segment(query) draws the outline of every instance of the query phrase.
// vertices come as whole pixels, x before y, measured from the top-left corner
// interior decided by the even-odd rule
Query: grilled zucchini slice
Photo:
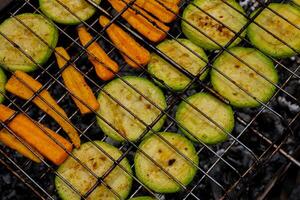
[[[97,118],[98,124],[104,133],[110,137],[118,141],[124,141],[124,138],[119,133],[121,134],[129,140],[134,141],[138,139],[142,133],[146,130],[146,126],[143,124],[115,101],[106,94],[107,93],[117,100],[122,105],[131,111],[135,115],[144,122],[149,125],[160,115],[161,111],[128,85],[124,81],[133,86],[135,88],[146,97],[156,104],[160,109],[164,109],[167,107],[164,95],[160,89],[147,79],[139,77],[127,76],[122,78],[124,82],[120,79],[116,79],[107,84],[103,89],[105,92],[100,92],[98,99],[101,106],[97,113],[101,116],[115,128],[119,132],[117,132],[108,124],[99,117]],[[158,131],[162,126],[165,120],[164,116],[153,126],[153,130]]]
[[[225,4],[224,1],[220,0],[194,0],[193,3],[189,4],[186,8],[183,13],[182,30],[186,37],[196,44],[207,50],[214,50],[222,48],[218,45],[225,46],[234,36],[236,31],[238,33],[247,22],[247,19],[240,13],[238,11],[244,13],[243,8],[234,0],[227,0]],[[242,40],[238,38],[229,46],[232,47],[236,45]],[[245,36],[246,32],[242,32],[241,36]],[[231,29],[226,28],[224,25],[225,25]],[[215,44],[216,41],[219,45]],[[214,20],[217,19],[218,21]],[[232,30],[235,32],[230,31]],[[215,42],[211,41],[214,40]]]
[[[139,196],[141,197],[137,197],[129,199],[130,200],[154,200],[154,198],[153,197],[145,196]]]
[[[224,141],[228,139],[227,133],[229,133],[233,130],[234,126],[234,116],[231,106],[227,105],[211,95],[207,93],[197,93],[187,98],[185,103],[183,100],[179,106],[176,113],[176,119],[180,126],[181,131],[185,134],[192,140],[196,142],[199,140],[207,144],[216,144]],[[209,121],[210,118],[213,121]],[[219,125],[222,129],[218,127]],[[197,111],[200,110],[201,112]],[[204,113],[205,115],[201,114]]]
[[[259,100],[263,102],[267,102],[272,96],[277,88],[273,85],[278,83],[278,74],[271,60],[264,55],[260,52],[256,50],[251,48],[236,47],[229,50],[233,55],[227,52],[225,52],[215,61],[213,65],[215,69],[212,69],[211,74],[211,80],[213,87],[217,92],[230,101],[231,104],[236,107],[255,107],[260,106],[260,103],[254,99],[248,94],[236,86],[237,85],[246,91]],[[237,84],[235,85],[223,75],[217,71],[218,70],[234,81]],[[245,64],[236,58],[239,58],[253,68],[251,69]],[[268,79],[270,82],[263,78],[262,76]]]
[[[181,183],[186,186],[191,182],[195,175],[197,171],[197,167],[187,160],[181,155],[155,134],[153,134],[142,142],[139,147],[145,154],[144,154],[139,151],[136,154],[134,159],[136,176],[142,182],[152,190],[159,193],[171,193],[179,191],[181,188],[173,179],[168,177],[166,173],[160,169],[157,165],[144,155],[146,154],[149,156],[158,164],[171,175],[175,178]],[[160,135],[173,146],[182,154],[191,160],[194,164],[198,165],[198,157],[195,149],[192,143],[187,139],[179,134],[167,132],[160,133]]]
[[[121,157],[122,153],[115,147],[100,141],[95,141],[95,144],[89,142],[81,145],[80,149],[73,150],[73,155],[76,157],[95,174],[100,177],[106,173],[109,168],[113,166],[113,161],[100,150],[104,151],[116,160]],[[57,173],[59,174],[83,195],[90,190],[97,181],[97,179],[92,174],[77,161],[74,158],[70,157],[58,168]],[[121,161],[119,166],[116,166],[104,180],[105,183],[123,199],[127,197],[131,189],[132,184],[131,169],[128,160],[125,158]],[[80,200],[80,196],[69,187],[60,177],[56,176],[55,181],[55,185],[59,195],[64,200]],[[119,199],[113,192],[103,185],[99,185],[86,199],[109,200]],[[119,167],[121,165],[130,175],[123,170],[123,169]]]
[[[3,102],[5,98],[3,94],[5,94],[5,85],[7,81],[7,78],[3,70],[0,68],[0,92],[1,90],[0,97],[0,103],[1,103]]]
[[[300,0],[293,0],[293,4],[294,3],[299,6],[300,6]]]
[[[203,49],[194,44],[190,41],[186,39],[177,39],[184,45],[182,45],[175,40],[166,40],[158,45],[157,48],[164,53],[184,69],[188,71],[194,75],[197,75],[206,65],[208,59]],[[171,88],[175,90],[182,90],[189,84],[191,80],[177,69],[165,60],[156,54],[152,52],[150,62],[148,65],[148,70],[151,74],[157,78],[162,81]],[[200,76],[200,80],[203,80],[206,76],[209,70],[207,70]],[[195,52],[199,57],[192,53]],[[157,81],[161,86],[160,82]],[[186,47],[182,46],[185,45]]]
[[[279,58],[284,58],[294,56],[300,52],[300,10],[292,5],[288,4],[271,3],[268,7],[273,10],[265,9],[256,17],[254,21],[262,27],[260,27],[252,22],[247,29],[247,33],[251,43],[263,52],[274,57]],[[291,24],[281,17],[283,16],[293,24]],[[275,37],[264,30],[267,30],[277,37]],[[278,12],[281,16],[276,15]],[[279,37],[282,41],[278,40]],[[256,12],[251,15],[253,16]],[[295,26],[291,25],[294,24]],[[260,28],[263,27],[264,29]]]
[[[24,13],[11,18],[6,19],[0,26],[0,32],[19,46],[19,48],[26,52],[26,54],[30,57],[37,63],[42,65],[48,60],[52,53],[52,49],[49,47],[55,48],[58,38],[58,32],[56,28],[50,21],[46,19],[42,16],[37,14],[28,13]],[[28,72],[36,69],[37,65],[33,62],[17,48],[12,45],[6,38],[0,35],[0,65],[5,69],[13,71],[20,70]],[[35,33],[43,39],[43,41],[34,34]],[[30,28],[34,33],[33,33],[27,28]],[[22,21],[26,26],[21,23]],[[45,41],[49,46],[44,43]]]
[[[96,12],[96,8],[85,0],[39,0],[40,10],[41,8],[42,12],[54,21],[61,24],[71,25],[75,25],[81,23],[81,21],[84,21],[88,19]],[[96,4],[100,4],[101,0],[94,0],[92,1]]]

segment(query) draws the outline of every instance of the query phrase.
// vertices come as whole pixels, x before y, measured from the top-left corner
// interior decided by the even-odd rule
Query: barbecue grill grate
[[[130,196],[132,197],[138,194],[151,195],[159,199],[169,199],[236,198],[244,191],[251,178],[268,164],[275,155],[300,167],[300,163],[292,154],[296,149],[292,147],[285,148],[286,141],[293,137],[293,130],[299,119],[300,111],[299,93],[290,87],[300,81],[299,66],[300,61],[298,57],[284,60],[276,60],[272,58],[280,75],[280,81],[277,85],[273,83],[277,91],[269,102],[265,103],[258,101],[262,107],[253,109],[235,109],[236,129],[229,135],[229,141],[213,146],[208,146],[202,143],[196,146],[200,161],[197,174],[193,182],[187,186],[183,186],[171,174],[167,174],[182,187],[182,191],[176,194],[162,195],[153,193],[133,175],[134,183]],[[46,125],[60,134],[64,134],[60,127],[34,106],[31,101],[43,89],[48,89],[56,97],[57,101],[67,113],[80,135],[82,141],[102,140],[115,145],[124,153],[118,160],[114,160],[114,165],[101,177],[96,177],[99,181],[86,194],[80,196],[84,199],[100,184],[105,184],[104,179],[119,163],[125,157],[132,161],[134,151],[139,151],[138,144],[128,141],[122,144],[113,142],[103,134],[97,126],[95,116],[88,116],[81,118],[80,114],[70,99],[71,94],[61,81],[61,73],[64,69],[59,69],[56,65],[53,55],[44,66],[38,65],[39,69],[33,73],[33,77],[44,85],[29,101],[23,101],[9,94],[3,94],[6,98],[5,104],[15,109],[18,113],[22,113],[31,117]],[[99,6],[88,0],[92,4],[98,9],[98,13],[86,22],[82,22],[94,36],[93,41],[99,42],[113,59],[117,61],[121,69],[116,76],[121,78],[126,85],[133,87],[121,77],[128,74],[152,78],[144,67],[139,70],[134,70],[128,67],[122,60],[117,48],[107,37],[104,33],[106,28],[101,28],[98,24],[98,17],[100,13],[111,17],[111,23],[116,23],[133,35],[144,47],[158,54],[183,73],[193,80],[183,92],[175,92],[167,88],[165,92],[168,106],[165,110],[161,110],[162,114],[150,125],[146,124],[136,116],[134,116],[150,130],[155,122],[159,120],[163,115],[167,115],[167,121],[162,130],[177,132],[177,122],[174,117],[174,112],[177,104],[193,93],[201,91],[208,91],[223,101],[227,103],[222,97],[212,90],[208,81],[200,81],[198,77],[206,70],[203,70],[195,77],[157,49],[154,44],[150,43],[134,31],[120,16],[128,7],[135,9],[131,6],[134,0],[122,12],[117,13],[104,1]],[[17,176],[40,198],[54,199],[58,198],[54,189],[54,175],[58,176],[53,165],[44,160],[41,165],[37,165],[17,155],[3,146],[0,146],[0,163]],[[86,49],[89,44],[82,46],[78,40],[74,27],[68,26],[56,25],[60,33],[59,44],[67,48],[72,56],[70,63],[76,63],[77,69],[83,74],[95,93],[103,90],[103,86],[107,83],[99,81],[86,59],[88,54]],[[230,42],[219,51],[211,52],[206,68],[211,68],[214,60],[223,52],[229,52],[226,48],[238,37],[242,38],[242,46],[250,46],[248,39],[239,36],[261,11],[265,9],[271,1],[240,1],[247,13],[249,21],[235,36]],[[8,17],[12,17],[25,12],[35,12],[47,17],[38,9],[38,5],[35,1],[25,0],[14,2],[0,17],[1,21]],[[178,15],[176,21],[172,23],[168,38],[175,39],[183,46],[199,57],[197,54],[176,39],[183,36],[180,27],[181,15]],[[114,101],[130,113],[130,111],[116,99],[106,93]],[[251,18],[248,16],[256,8],[260,8],[256,15]],[[139,91],[133,89],[146,99],[154,106],[159,108]],[[191,1],[181,1],[181,10]],[[5,124],[1,122],[1,125],[18,138]],[[192,163],[188,158],[184,157],[175,147],[171,146],[179,154]],[[23,54],[33,61],[24,50],[20,49]],[[104,153],[102,148],[94,143],[97,148]],[[118,194],[113,189],[109,188],[119,198]],[[0,34],[11,42],[4,34],[0,32]],[[197,83],[197,88],[190,87]],[[266,30],[269,34],[274,36],[270,31]],[[292,25],[299,29],[299,25]],[[217,125],[213,120],[208,118],[213,123]],[[275,13],[283,18],[279,13]],[[226,5],[230,6],[225,0]],[[85,165],[78,160],[80,164]],[[202,114],[201,110],[197,110]],[[244,61],[237,57],[242,62]],[[229,78],[222,74],[227,79]],[[244,89],[237,85],[242,90]],[[111,159],[113,158],[106,154]],[[248,92],[244,90],[251,97]],[[125,169],[120,166],[127,173]]]

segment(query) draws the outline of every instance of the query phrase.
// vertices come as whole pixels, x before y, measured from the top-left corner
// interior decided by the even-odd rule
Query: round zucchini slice
[[[163,171],[153,162],[148,158],[144,155],[146,154],[152,158],[159,165],[182,184],[186,186],[192,181],[198,169],[194,165],[179,154],[176,151],[160,138],[157,135],[153,134],[142,142],[139,147],[145,154],[144,154],[139,151],[136,154],[134,159],[136,176],[142,182],[152,190],[159,193],[171,193],[179,191],[182,188],[177,184],[174,179],[168,177],[168,175]],[[160,135],[165,139],[180,152],[187,157],[197,165],[199,161],[198,156],[194,147],[192,143],[187,139],[179,134],[167,132],[160,133]]]
[[[128,85],[124,81],[133,86],[137,90],[157,105],[162,110],[167,107],[166,101],[164,95],[160,89],[147,79],[133,76],[126,76],[121,78],[125,81],[120,79],[116,79],[107,84],[103,89],[107,93],[117,100],[118,100],[120,104],[124,106],[145,123],[149,125],[160,115],[161,111],[153,105]],[[97,116],[97,120],[98,124],[104,133],[110,137],[118,141],[124,141],[124,137],[131,141],[136,141],[146,129],[146,126],[126,110],[110,97],[102,91],[98,96],[98,100],[101,106],[97,113],[101,116],[115,128],[119,132],[117,132],[107,123]],[[160,130],[166,118],[164,116],[151,128],[155,131]]]
[[[240,13],[236,10],[238,10],[244,14],[243,8],[234,0],[227,0],[225,4],[224,1],[220,0],[194,0],[193,3],[189,4],[186,8],[183,13],[182,30],[186,37],[196,44],[207,50],[214,50],[222,48],[218,45],[225,46],[234,36],[236,31],[238,33],[247,22],[247,19]],[[241,38],[238,38],[229,46],[232,47],[238,44],[241,40]],[[245,36],[246,32],[242,32],[241,36]],[[229,3],[232,7],[228,6]],[[219,45],[215,44],[216,41]],[[217,19],[218,21],[214,20]],[[227,27],[223,26],[226,25]],[[229,27],[230,29],[226,28]],[[232,30],[235,32],[230,31]],[[211,41],[214,40],[215,42]]]
[[[63,179],[57,176],[55,178],[55,185],[59,195],[64,200],[80,200],[80,195],[78,194],[63,181],[65,180],[70,184],[82,195],[84,195],[93,187],[97,180],[92,174],[77,161],[71,157],[70,157],[58,168],[57,173],[61,175]],[[107,172],[108,169],[113,165],[113,161],[100,150],[101,148],[116,160],[121,157],[122,153],[117,148],[101,141],[94,141],[99,147],[99,149],[91,142],[86,143],[81,145],[80,149],[73,150],[73,155],[79,159],[84,164],[95,174],[100,177]],[[124,200],[127,197],[131,189],[132,183],[132,179],[131,175],[127,174],[123,169],[118,166],[117,165],[103,181]],[[100,184],[86,199],[109,200],[114,200],[119,198],[114,193],[105,186]],[[125,158],[119,163],[127,172],[132,173],[128,160]]]
[[[191,74],[196,75],[206,66],[208,59],[203,49],[194,44],[190,41],[186,39],[178,39],[182,44],[186,46],[186,47],[183,46],[175,40],[166,40],[158,45],[157,48],[164,53],[184,69],[191,73]],[[148,70],[151,74],[157,78],[162,81],[171,88],[175,90],[182,90],[189,84],[191,80],[177,69],[165,60],[156,54],[152,53],[150,62],[148,65]],[[200,76],[200,80],[202,80],[208,75],[208,69]],[[190,51],[193,51],[198,54],[198,57]],[[156,81],[159,85],[164,86],[160,82]],[[189,49],[185,48],[188,47]],[[200,59],[203,58],[204,60]]]
[[[211,74],[211,82],[215,90],[224,97],[230,101],[231,105],[242,108],[243,107],[255,107],[260,106],[260,103],[254,99],[249,95],[250,94],[262,102],[267,102],[272,96],[277,88],[273,85],[278,83],[278,74],[271,60],[264,55],[260,52],[256,50],[251,48],[236,47],[229,50],[233,55],[227,52],[225,52],[215,61],[213,65],[215,69],[212,69]],[[228,77],[236,83],[236,85],[226,78],[225,78],[224,74]],[[248,66],[237,59],[238,57],[243,61],[249,65]],[[243,91],[244,90],[248,92],[249,94]],[[269,82],[265,79],[271,80]],[[243,89],[238,88],[237,85]]]
[[[5,93],[5,85],[7,81],[7,78],[3,70],[0,68],[0,92],[1,90],[0,97],[0,103],[1,103],[3,102],[5,98],[3,94]]]
[[[20,70],[28,72],[36,69],[37,67],[36,62],[37,63],[42,65],[48,60],[52,53],[52,49],[47,46],[44,42],[46,42],[50,47],[55,48],[58,38],[58,32],[55,26],[48,20],[42,16],[37,14],[28,13],[24,13],[11,18],[6,19],[0,26],[0,32],[4,34],[8,38],[19,46],[19,48],[26,52],[26,54],[32,58],[36,63],[35,63],[25,55],[17,48],[12,45],[6,38],[0,35],[0,65],[5,69],[13,71]],[[44,40],[43,41],[34,34],[35,33]],[[33,31],[31,31],[26,27],[27,26]],[[22,22],[26,25],[25,27],[21,22]]]
[[[152,197],[146,196],[139,196],[141,197],[137,197],[129,199],[130,200],[156,200]]]
[[[247,29],[247,33],[251,43],[263,52],[271,56],[278,58],[284,58],[293,56],[297,54],[295,51],[300,52],[300,30],[288,22],[280,16],[275,13],[277,13],[283,16],[288,20],[295,25],[299,27],[300,23],[300,10],[292,5],[288,4],[271,3],[268,7],[273,10],[265,9],[256,17],[254,21],[262,27],[260,27],[252,22]],[[264,30],[267,30],[277,37],[273,37],[270,33]],[[279,37],[282,41],[278,40]],[[254,12],[252,16],[256,13]],[[263,27],[264,29],[260,28]]]
[[[180,125],[181,131],[185,134],[192,140],[196,142],[199,140],[206,144],[216,144],[224,141],[228,139],[227,133],[229,133],[233,130],[234,126],[234,116],[231,106],[227,105],[211,95],[207,93],[198,93],[191,96],[186,99],[187,103],[183,101],[179,106],[176,113],[176,119]],[[217,126],[218,125],[223,128],[223,130]],[[206,116],[202,115],[203,112]],[[209,121],[210,118],[213,121]],[[199,109],[202,113],[198,111]]]
[[[71,25],[75,25],[81,23],[81,21],[84,21],[88,19],[96,12],[96,8],[85,0],[39,0],[40,10],[41,8],[42,12],[54,21],[61,24]],[[100,4],[101,0],[93,0],[94,3],[99,4]]]

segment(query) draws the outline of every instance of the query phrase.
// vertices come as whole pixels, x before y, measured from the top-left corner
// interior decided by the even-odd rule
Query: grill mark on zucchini
[[[254,69],[269,80],[274,84],[277,84],[278,80],[278,75],[276,70],[271,60],[258,51],[251,48],[236,47],[229,50],[233,56],[226,52],[221,55],[214,63],[213,66],[231,79],[239,86],[256,98],[263,102],[267,102],[271,97],[275,91],[276,87],[270,83],[253,70]],[[250,96],[240,89],[221,74],[214,69],[212,69],[211,74],[211,81],[214,89],[220,94],[224,97],[229,100],[232,105],[238,107],[256,107],[261,104],[255,100]],[[236,58],[233,55],[239,58],[250,66],[247,66]]]
[[[188,5],[183,14],[182,29],[183,32],[191,41],[205,49],[212,50],[218,49],[222,48],[218,45],[224,46],[233,38],[235,34],[234,32],[238,32],[247,22],[247,19],[241,14],[220,0],[213,0],[209,1],[201,0],[195,0],[192,4]],[[228,0],[227,3],[241,12],[244,13],[244,11],[240,5],[233,0]],[[235,46],[242,40],[238,37],[230,46]],[[240,35],[243,37],[246,32],[244,32]],[[212,39],[218,43],[217,44],[210,39]],[[207,34],[210,38],[204,35]],[[188,21],[191,25],[187,24]],[[202,12],[205,11],[206,13]],[[183,21],[186,20],[187,22]],[[220,21],[221,23],[217,22]],[[192,27],[195,26],[196,28]],[[195,29],[198,28],[199,30]]]
[[[163,168],[169,173],[173,176],[184,185],[188,185],[192,180],[196,173],[197,169],[196,167],[180,155],[173,149],[161,139],[156,135],[153,134],[145,139],[138,147],[142,150],[159,164]],[[181,187],[172,179],[171,179],[158,167],[151,161],[141,153],[138,151],[135,156],[134,163],[135,161],[135,167],[136,175],[139,179],[142,182],[155,192],[164,193],[170,193],[178,191]],[[192,143],[184,137],[178,134],[174,133],[166,132],[158,133],[169,142],[173,146],[179,151],[194,162],[198,166],[198,157]]]
[[[225,104],[211,95],[207,93],[197,93],[187,98],[186,101],[189,103],[181,102],[176,112],[176,120],[178,121],[180,130],[185,134],[192,140],[196,142],[199,140],[207,144],[216,144],[224,141],[228,138],[227,134],[233,130],[234,126],[234,119],[233,112],[230,106]],[[192,105],[201,111],[205,114],[217,124],[215,124],[212,122],[201,113],[197,110],[191,106]],[[217,126],[218,125],[224,129],[224,131]],[[227,133],[224,132],[225,129]],[[187,129],[188,131],[184,130]]]
[[[87,198],[88,199],[110,200],[115,199],[119,199],[108,189],[111,188],[120,195],[122,199],[125,199],[128,195],[131,188],[132,181],[132,177],[123,170],[118,165],[104,180],[108,186],[107,188],[102,185],[98,186]],[[70,156],[59,168],[57,171],[60,175],[68,181],[83,195],[96,183],[97,179],[75,160]],[[82,144],[80,149],[73,150],[73,155],[75,156],[88,167],[96,174],[100,177],[113,165],[113,161],[109,158],[102,152],[92,143],[88,142],[89,143]],[[61,198],[65,200],[80,200],[80,196],[78,195],[70,188],[57,176],[55,179],[55,185]],[[95,141],[96,145],[97,145],[106,152],[112,157],[117,160],[122,154],[118,149],[106,143],[98,141]],[[127,172],[132,173],[130,166],[126,158],[119,163],[125,168]]]
[[[97,98],[101,106],[98,112],[107,121],[124,136],[131,141],[135,141],[146,129],[145,125],[143,124],[120,105],[102,91]],[[104,91],[111,95],[121,103],[125,107],[146,123],[151,124],[161,112],[159,109],[153,106],[149,102],[120,79],[115,79],[109,83],[104,87]],[[166,109],[166,103],[165,98],[161,90],[147,79],[130,76],[122,78],[155,103],[162,109]],[[97,120],[98,124],[104,133],[110,137],[118,141],[124,141],[124,138],[122,137],[106,123],[98,117]],[[165,117],[164,117],[158,121],[152,129],[158,131],[165,121]]]

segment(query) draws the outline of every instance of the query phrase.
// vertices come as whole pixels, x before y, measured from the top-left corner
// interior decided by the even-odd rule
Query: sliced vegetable
[[[178,5],[179,4],[181,0],[156,0],[162,3],[170,3]]]
[[[171,145],[168,144],[156,135],[154,134],[146,139],[139,145],[139,149],[146,153],[144,154],[139,151],[138,150],[134,158],[136,177],[137,175],[138,179],[151,189],[156,192],[161,193],[171,193],[179,191],[181,187],[174,179],[178,180],[182,185],[188,185],[192,180],[196,174],[197,168],[190,162],[186,158],[189,158],[195,165],[198,165],[198,156],[194,147],[192,143],[187,139],[179,134],[167,132],[164,132],[159,134]],[[172,176],[170,177],[163,171],[158,167],[158,165],[166,171]],[[155,163],[145,156],[145,154],[152,158],[155,162]],[[170,145],[174,146],[173,147],[178,151],[177,153]],[[185,156],[185,158],[178,153],[179,152]]]
[[[23,139],[45,157],[54,163],[54,164],[59,165],[66,159],[68,155],[67,152],[72,152],[72,145],[65,139],[61,136],[49,129],[40,124],[37,126],[35,121],[22,114],[17,114],[7,125],[13,132]],[[8,120],[14,115],[15,111],[1,104],[0,105],[0,119],[4,124]],[[39,128],[43,126],[43,129]],[[44,132],[46,130],[47,134]]]
[[[128,200],[154,200],[154,198],[153,197],[145,196],[141,196],[139,197],[131,198]]]
[[[271,3],[268,7],[261,12],[254,20],[260,27],[254,23],[252,23],[248,26],[247,33],[250,40],[252,44],[265,53],[274,57],[279,58],[284,58],[293,56],[300,53],[300,48],[300,10],[297,8],[289,4]],[[256,12],[251,15],[254,16]],[[286,18],[289,22],[285,21]],[[281,15],[279,17],[278,13]],[[273,35],[269,34],[272,33]]]
[[[176,114],[176,119],[182,132],[187,135],[190,139],[196,142],[199,140],[207,144],[216,144],[227,140],[227,133],[229,133],[233,130],[234,126],[234,115],[231,107],[225,104],[216,98],[211,95],[207,93],[198,93],[189,97],[179,105]]]
[[[134,10],[130,8],[126,9],[126,10],[122,15],[123,18],[134,28],[143,35],[150,40],[154,42],[158,42],[162,40],[166,37],[166,33],[170,28],[164,24],[152,17],[147,13],[141,9],[136,6],[133,5]],[[117,12],[120,12],[128,5],[121,0],[108,0],[112,6]],[[138,12],[135,11],[137,10]]]
[[[73,151],[73,155],[77,158],[98,177],[102,177],[114,164],[110,157],[117,161],[123,154],[115,147],[100,141],[94,141],[94,143],[89,142],[82,144],[80,148]],[[132,184],[132,172],[128,160],[125,157],[103,180],[112,190],[101,184],[86,198],[88,199],[106,200],[115,199],[126,199],[130,191]],[[57,171],[63,178],[75,188],[76,188],[81,195],[85,195],[96,183],[99,180],[94,176],[77,161],[70,157],[59,167]],[[60,177],[56,176],[55,181],[55,185],[59,195],[64,200],[81,200],[80,196],[67,185]],[[120,197],[117,197],[111,190],[115,191]],[[110,156],[109,158],[106,154]]]
[[[0,103],[1,103],[5,100],[5,96],[2,94],[5,94],[5,85],[7,81],[7,78],[3,70],[0,68]]]
[[[177,39],[180,41],[172,40],[165,40],[156,47],[165,54],[171,59],[179,65],[182,69],[186,70],[195,76],[199,74],[203,69],[206,65],[208,59],[205,53],[201,48],[194,44],[190,41],[186,39]],[[185,75],[177,69],[170,64],[170,63],[154,53],[152,53],[150,62],[148,66],[148,70],[151,74],[157,78],[162,81],[171,88],[175,90],[182,90],[189,84],[191,80]],[[200,76],[200,80],[204,79],[208,73],[208,69]],[[197,54],[196,56],[193,52]]]
[[[62,76],[64,80],[64,82],[67,87],[76,97],[75,98],[72,94],[71,96],[82,114],[86,114],[91,113],[98,110],[99,108],[99,104],[91,89],[86,82],[83,75],[74,68],[74,66],[70,65],[66,67],[62,73]],[[70,59],[70,58],[66,50],[63,47],[59,47],[55,49],[57,53],[55,53],[57,59],[58,65],[61,68],[65,66]],[[80,102],[84,102],[86,105],[82,103]],[[81,101],[77,100],[80,99]],[[89,107],[85,106],[88,105]]]
[[[78,148],[80,145],[80,138],[75,128],[73,128],[72,123],[68,119],[67,115],[61,107],[57,104],[55,100],[47,90],[43,90],[31,101],[35,104],[42,110],[53,118],[63,129],[67,133],[74,145]],[[23,99],[28,100],[34,96],[36,92],[42,88],[42,84],[41,84],[26,73],[20,71],[16,71],[13,76],[9,79],[5,87],[7,91],[8,91],[17,96]]]
[[[81,21],[84,21],[88,19],[96,12],[96,8],[85,0],[39,0],[39,3],[41,11],[50,18],[54,21],[58,23],[65,24],[73,25],[81,23]],[[93,0],[93,3],[98,4],[100,4],[101,0]]]
[[[144,9],[156,17],[161,21],[165,23],[169,23],[176,19],[176,14],[180,13],[179,12],[179,7],[175,4],[171,2],[164,2],[164,4],[163,5],[158,2],[160,1],[154,0],[146,0],[148,1],[142,0],[137,0],[133,3],[139,7]],[[133,0],[125,0],[125,2],[129,3]]]
[[[97,118],[98,124],[104,133],[110,137],[118,141],[124,141],[124,137],[132,141],[137,140],[146,129],[146,126],[137,119],[140,119],[144,122],[149,125],[160,115],[161,111],[137,92],[138,91],[153,102],[162,110],[167,107],[164,95],[160,89],[147,79],[133,76],[127,76],[120,79],[116,79],[107,84],[100,93],[98,97],[98,100],[101,105],[98,114],[107,121],[103,121],[100,117]],[[152,129],[158,131],[162,126],[166,117],[162,117],[158,122],[156,122]],[[122,105],[131,111],[136,117],[135,117],[121,106]],[[119,104],[109,96],[107,94],[111,95],[113,98],[118,100]],[[129,85],[129,84],[137,90],[133,90]],[[118,132],[114,131],[113,126]],[[107,122],[111,124],[111,126],[106,123]]]
[[[244,13],[244,11],[240,5],[234,0],[229,0],[225,1],[221,0],[212,0],[208,1],[204,0],[194,0],[193,3],[189,4],[184,11],[183,16],[182,26],[182,30],[186,37],[196,44],[208,50],[212,50],[221,49],[219,45],[224,46],[236,35],[234,32],[238,33],[247,22],[247,19],[240,13],[238,11]],[[242,39],[238,38],[229,46],[231,47],[236,46]],[[244,37],[246,32],[244,32],[240,35]]]
[[[215,61],[213,65],[215,69],[212,69],[211,74],[211,81],[214,89],[220,94],[230,101],[231,104],[236,107],[255,107],[260,106],[260,103],[249,95],[250,94],[262,102],[267,102],[275,92],[276,88],[273,84],[277,84],[278,80],[278,74],[271,60],[258,51],[251,48],[236,47],[229,50],[233,55],[226,52]],[[224,77],[226,76],[236,83],[234,84],[229,80]],[[247,91],[248,93],[244,92],[243,90]]]
[[[18,152],[22,155],[37,163],[41,163],[41,162],[40,158],[43,158],[37,151],[33,151],[40,156],[38,157],[22,143],[26,143],[25,141],[20,138],[22,141],[21,143],[16,137],[11,134],[5,129],[3,128],[0,132],[0,142],[12,149],[16,150]]]
[[[294,3],[299,6],[300,6],[300,0],[293,0],[293,4]]]
[[[50,21],[46,19],[42,16],[37,14],[28,13],[24,13],[7,19],[0,25],[0,33],[6,36],[0,35],[0,65],[5,69],[13,71],[17,70],[28,71],[34,71],[37,67],[36,62],[37,63],[43,65],[49,58],[52,53],[52,49],[48,47],[54,48],[56,46],[58,38],[58,32],[56,28]],[[18,47],[15,47],[9,40],[13,41]],[[25,54],[19,49],[21,49],[27,53]],[[35,63],[29,58],[32,58],[36,63]],[[46,42],[49,46],[47,46],[44,42]],[[37,34],[40,38],[36,37]],[[8,41],[5,37],[9,38]]]
[[[112,79],[119,70],[119,68],[118,64],[109,57],[97,42],[92,42],[87,48],[88,54],[88,58],[95,68],[98,77],[105,81],[108,80]],[[93,37],[89,34],[84,26],[81,26],[77,28],[79,38],[83,46],[87,45],[87,44],[93,40]]]
[[[129,66],[136,68],[145,65],[149,62],[150,58],[150,54],[148,50],[147,50],[138,43],[127,33],[121,29],[121,28],[114,24],[111,24],[106,30],[107,33],[112,41],[122,53],[121,54]],[[108,25],[110,21],[109,19],[103,16],[100,16],[99,20],[100,24],[104,27]]]

